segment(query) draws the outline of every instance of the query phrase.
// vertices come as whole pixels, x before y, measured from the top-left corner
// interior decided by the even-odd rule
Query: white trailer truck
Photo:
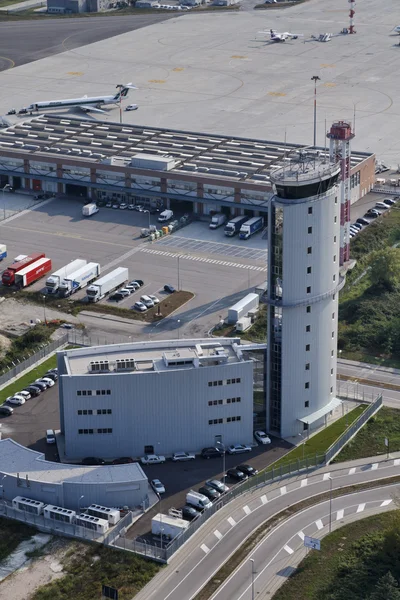
[[[85,205],[84,205],[82,209],[82,215],[86,217],[89,217],[98,212],[99,212],[99,208],[97,207],[96,203],[90,203]]]
[[[101,268],[99,263],[90,262],[62,280],[59,286],[59,293],[60,297],[66,297],[76,292],[80,289],[85,287],[100,275]]]
[[[88,302],[97,302],[129,280],[129,275],[128,268],[120,267],[97,280],[95,284],[89,286],[86,291]]]
[[[185,531],[189,527],[189,522],[183,519],[170,516],[158,513],[151,521],[152,527],[152,534],[162,537],[169,540],[173,539]]]
[[[72,261],[63,267],[59,269],[53,273],[47,278],[45,286],[46,286],[46,292],[49,294],[56,294],[59,288],[62,279],[66,278],[73,273],[87,264],[87,261],[84,259],[77,259]]]

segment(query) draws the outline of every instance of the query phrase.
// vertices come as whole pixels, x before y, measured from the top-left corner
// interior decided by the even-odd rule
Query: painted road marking
[[[364,503],[360,503],[358,507],[356,513],[359,513],[364,511],[366,504]]]
[[[373,463],[371,466],[371,470],[377,470],[379,465],[377,464],[379,463]]]
[[[400,459],[395,459],[394,462],[394,466],[399,466],[400,464]]]
[[[306,487],[308,482],[308,481],[307,477],[305,480],[304,478],[301,482],[301,486],[299,487]]]
[[[201,550],[203,550],[204,553],[207,554],[211,551],[210,550],[205,544],[203,544],[200,546]]]
[[[287,545],[286,546],[285,544],[284,549],[287,553],[291,555],[292,554],[294,553],[293,549],[291,548]]]
[[[262,495],[261,498],[260,498],[263,505],[267,503],[268,502],[267,497],[266,495]]]
[[[304,535],[303,531],[299,531],[297,535],[299,536],[302,541],[304,541],[305,537],[305,533]]]
[[[229,524],[233,527],[236,525],[236,521],[231,517],[230,518],[229,516],[227,520]]]
[[[349,473],[347,474],[352,475],[356,472],[356,468],[354,467],[349,469]]]
[[[320,519],[315,522],[315,523],[318,529],[319,530],[320,530],[324,527],[321,519]]]
[[[282,486],[280,489],[281,495],[285,495],[287,493],[287,489],[286,486]]]
[[[323,476],[323,481],[326,481],[330,479],[330,473],[325,473]]]
[[[194,256],[184,254],[169,252],[162,251],[151,248],[147,248],[139,247],[138,249],[143,252],[150,254],[159,255],[168,257],[184,259],[207,263],[217,265],[226,266],[245,269],[254,271],[263,272],[267,271],[266,267],[256,266],[251,266],[244,264],[237,263],[233,263],[226,261]],[[121,257],[117,260],[120,261]]]
[[[219,530],[215,530],[214,533],[214,535],[218,538],[216,539],[221,540],[223,536]]]
[[[341,520],[344,516],[344,509],[341,509],[337,511],[337,515],[336,520]]]
[[[380,507],[384,507],[390,505],[392,503],[392,499],[388,499],[390,500],[386,500],[381,503]]]
[[[252,512],[248,505],[244,505],[246,506],[242,507],[244,512],[245,512],[246,515],[252,514],[250,513]]]

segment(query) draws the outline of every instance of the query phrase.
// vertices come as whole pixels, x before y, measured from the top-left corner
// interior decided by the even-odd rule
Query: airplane
[[[56,100],[58,101],[52,101],[36,102],[21,110],[18,112],[25,114],[28,112],[58,108],[71,107],[79,107],[85,112],[93,111],[96,112],[105,113],[105,111],[100,108],[102,105],[117,104],[121,103],[122,98],[126,98],[130,89],[139,89],[130,83],[122,85],[118,92],[114,95],[90,97],[86,96],[79,98]]]
[[[396,33],[400,34],[400,26],[396,26],[393,31]]]
[[[264,34],[268,34],[269,32],[271,42],[284,42],[288,39],[298,39],[298,37],[303,37],[303,34],[295,34],[288,32],[279,33],[275,30],[271,29],[268,31],[261,31],[258,33]]]

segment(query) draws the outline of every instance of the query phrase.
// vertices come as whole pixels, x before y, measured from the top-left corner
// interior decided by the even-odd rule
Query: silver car
[[[228,446],[227,451],[230,454],[236,454],[248,452],[251,452],[252,450],[251,446],[247,445],[239,444],[234,444],[236,445],[232,445]]]
[[[195,459],[195,455],[194,453],[182,452],[175,452],[172,457],[172,461],[177,462],[181,462],[185,461],[194,460]]]

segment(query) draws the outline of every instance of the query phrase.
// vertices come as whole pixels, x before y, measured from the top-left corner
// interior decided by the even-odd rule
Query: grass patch
[[[349,351],[343,350],[340,354],[340,358],[371,364],[375,364],[384,367],[400,369],[400,358],[394,357],[388,358],[383,355],[379,356],[373,355],[367,350]]]
[[[17,363],[33,354],[45,344],[49,343],[51,335],[58,326],[59,325],[50,325],[38,324],[27,331],[23,335],[13,338],[10,346],[7,350],[4,356],[0,361],[0,371],[5,372],[13,366],[13,363]]]
[[[74,545],[74,552],[69,553],[64,565],[65,576],[40,588],[32,595],[32,600],[87,600],[98,600],[101,595],[102,583],[118,589],[119,600],[129,600],[154,577],[161,567],[155,563],[144,559],[131,553],[111,549],[98,545],[86,545],[81,543]]]
[[[213,335],[217,337],[239,337],[251,342],[260,343],[265,343],[267,336],[267,317],[268,313],[267,309],[267,305],[261,304],[253,325],[246,332],[237,332],[234,325],[228,324],[214,330]]]
[[[379,455],[380,454],[386,454],[387,450],[384,442],[385,438],[389,439],[390,446],[389,448],[390,452],[395,452],[400,451],[400,416],[398,410],[386,407],[382,407],[378,413],[370,419],[367,423],[346,446],[335,459],[334,462],[339,462]]]
[[[3,403],[6,399],[8,397],[23,389],[30,384],[35,380],[43,376],[48,370],[57,367],[56,355],[53,355],[45,361],[25,374],[9,385],[4,388],[0,391],[0,403]]]
[[[9,519],[0,518],[0,561],[1,561],[11,554],[18,546],[23,541],[28,539],[37,533],[37,532],[34,528],[27,526],[23,523]]]
[[[306,441],[304,445],[304,456],[313,455],[320,455],[325,453],[328,449],[346,430],[366,409],[368,405],[359,405],[346,415],[342,417]],[[300,444],[283,457],[268,467],[268,469],[278,467],[285,464],[292,463],[303,458],[303,444]]]

